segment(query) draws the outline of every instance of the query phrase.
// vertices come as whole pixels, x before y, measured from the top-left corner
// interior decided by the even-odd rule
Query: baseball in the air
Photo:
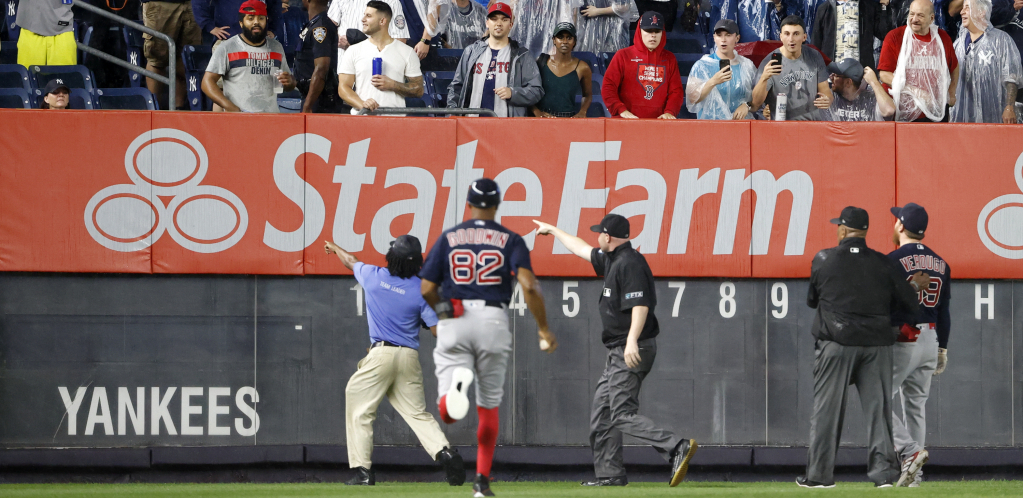
[[[545,351],[549,349],[550,345],[550,344],[547,340],[543,339],[541,339],[539,343],[540,347],[541,350]]]

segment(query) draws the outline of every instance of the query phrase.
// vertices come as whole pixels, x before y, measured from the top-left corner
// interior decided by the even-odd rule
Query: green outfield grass
[[[799,488],[793,483],[748,483],[694,482],[684,483],[676,488],[668,488],[665,484],[635,483],[625,488],[583,488],[574,482],[519,482],[495,483],[492,488],[498,497],[601,497],[630,498],[711,496],[716,497],[747,496],[796,496],[808,494],[846,497],[896,493],[902,495],[933,496],[938,493],[944,496],[966,497],[981,496],[1023,496],[1023,481],[948,481],[925,483],[924,487],[913,489],[874,489],[870,483],[839,483],[836,488],[827,490],[810,490]],[[385,483],[372,487],[348,487],[341,484],[325,484],[28,484],[0,485],[0,496],[6,498],[29,497],[140,497],[145,498],[166,497],[170,498],[271,497],[383,496],[392,497],[471,497],[471,485],[455,488],[439,483]]]

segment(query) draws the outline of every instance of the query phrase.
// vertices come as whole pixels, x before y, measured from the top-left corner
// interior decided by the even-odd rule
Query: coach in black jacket
[[[876,61],[874,55],[874,37],[883,41],[888,32],[894,27],[891,16],[887,10],[888,0],[859,0],[859,43],[859,60],[862,65],[876,70]],[[836,57],[838,5],[837,0],[827,0],[818,7],[811,35],[811,43],[822,51],[829,59],[837,61],[845,58],[840,56]]]
[[[917,289],[929,284],[929,278],[919,271],[908,283],[885,255],[867,247],[865,239],[870,218],[864,209],[849,206],[831,223],[838,224],[839,246],[819,252],[813,259],[807,304],[817,310],[812,332],[815,338],[814,401],[806,477],[797,478],[797,484],[804,487],[834,487],[834,462],[840,439],[848,388],[852,384],[856,385],[866,419],[869,444],[868,477],[878,486],[890,487],[902,472],[892,438],[891,398],[892,346],[896,340],[890,321],[893,306],[913,314],[918,308]]]

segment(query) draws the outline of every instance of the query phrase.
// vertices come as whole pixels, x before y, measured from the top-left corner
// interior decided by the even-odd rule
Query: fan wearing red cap
[[[489,6],[486,23],[488,32],[483,39],[471,45],[464,50],[453,79],[448,88],[448,99],[447,104],[449,108],[478,108],[491,109],[500,117],[517,117],[526,116],[530,106],[535,105],[544,95],[538,66],[528,50],[509,37],[515,23],[511,6],[502,2],[494,2]]]
[[[276,39],[267,37],[267,5],[259,0],[246,0],[239,8],[239,22],[242,32],[224,41],[215,49],[202,81],[202,90],[215,103],[228,112],[280,112],[277,103],[277,93],[294,89],[296,84],[289,70],[283,47]],[[223,89],[217,84],[223,80]]]

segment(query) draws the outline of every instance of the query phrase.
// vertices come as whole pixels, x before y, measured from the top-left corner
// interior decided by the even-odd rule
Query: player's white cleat
[[[453,371],[451,385],[446,395],[445,400],[447,413],[450,418],[457,421],[465,417],[469,410],[468,389],[474,378],[473,370],[463,367],[456,367]]]
[[[925,450],[920,450],[912,455],[911,457],[906,459],[903,463],[902,473],[897,484],[898,487],[907,487],[914,483],[917,475],[920,471],[922,467],[929,459],[929,453]]]

